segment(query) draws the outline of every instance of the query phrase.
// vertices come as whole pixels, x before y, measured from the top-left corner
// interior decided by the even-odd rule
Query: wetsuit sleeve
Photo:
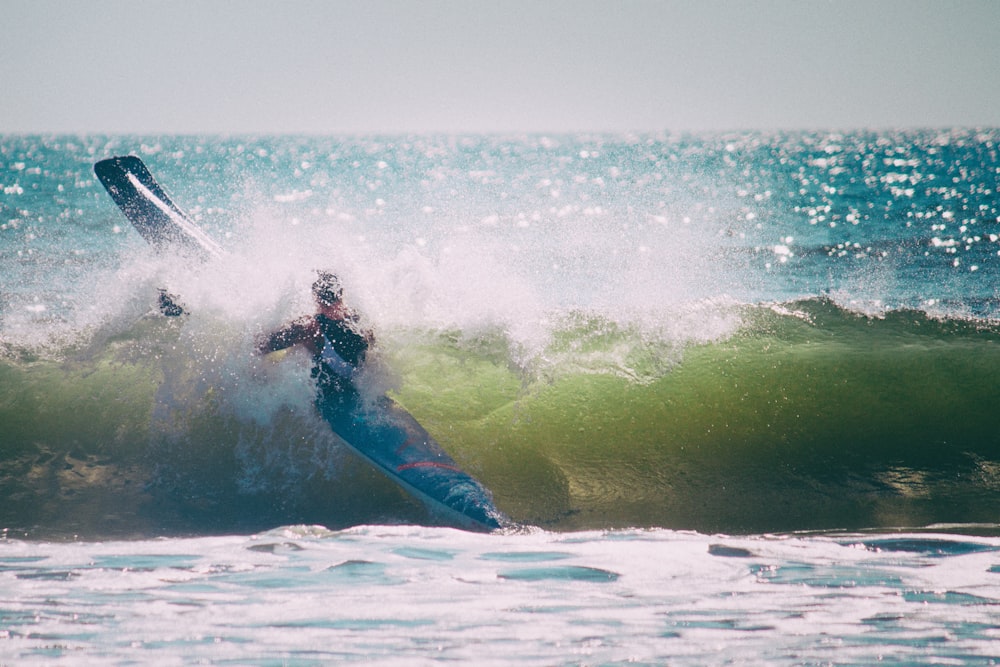
[[[178,317],[187,313],[178,302],[176,296],[168,293],[165,289],[160,289],[158,297],[158,306],[162,314],[169,317]]]
[[[304,318],[295,321],[268,335],[258,339],[257,350],[262,354],[268,353],[284,349],[300,343],[310,343],[314,345],[318,334],[313,318]]]

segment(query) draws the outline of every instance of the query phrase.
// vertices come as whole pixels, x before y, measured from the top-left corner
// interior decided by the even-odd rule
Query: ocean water
[[[336,661],[388,663],[665,664],[991,664],[996,659],[1000,519],[1000,299],[1000,130],[953,130],[696,135],[317,137],[0,136],[0,616],[0,664],[325,664]],[[254,337],[310,309],[308,287],[316,268],[333,268],[379,342],[363,382],[367,391],[390,391],[523,528],[482,536],[439,526],[427,510],[348,452],[314,414],[306,354],[253,355]],[[195,265],[156,255],[131,228],[92,175],[94,161],[126,152],[139,155],[180,206],[229,252],[223,259]],[[154,310],[159,287],[178,295],[189,315],[165,319]]]

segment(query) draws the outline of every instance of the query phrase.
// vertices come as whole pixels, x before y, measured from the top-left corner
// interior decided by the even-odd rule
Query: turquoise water
[[[625,662],[703,664],[707,650],[724,662],[869,664],[874,661],[989,663],[991,652],[1000,460],[997,411],[1000,135],[994,130],[680,136],[372,137],[0,137],[0,498],[1,543],[0,662],[323,663],[339,658],[408,664],[444,660],[578,664]],[[306,355],[252,355],[254,336],[309,310],[308,287],[316,267],[335,268],[380,343],[363,382],[367,392],[390,391],[526,531],[478,537],[436,526],[423,507],[348,452],[314,414]],[[157,257],[136,235],[92,175],[96,159],[131,152],[140,155],[177,203],[229,251],[224,259],[193,265]],[[160,286],[181,296],[190,315],[167,320],[153,309]]]

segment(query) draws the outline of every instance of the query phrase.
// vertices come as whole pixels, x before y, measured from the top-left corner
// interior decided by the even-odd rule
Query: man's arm
[[[299,344],[303,344],[315,353],[318,349],[317,339],[319,333],[314,317],[304,317],[285,326],[269,335],[259,338],[257,342],[257,351],[262,354],[278,351]]]
[[[171,317],[176,317],[186,314],[185,310],[177,301],[177,296],[167,293],[166,289],[162,288],[158,290],[158,305],[159,309],[164,316]]]

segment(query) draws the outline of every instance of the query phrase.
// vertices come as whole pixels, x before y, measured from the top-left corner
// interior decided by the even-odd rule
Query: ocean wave
[[[493,491],[498,506],[516,520],[561,529],[639,526],[746,532],[995,521],[1000,492],[1000,388],[1000,325],[975,317],[946,317],[918,310],[857,311],[823,297],[775,304],[703,304],[697,311],[707,320],[726,322],[709,337],[676,336],[677,331],[580,312],[552,316],[548,341],[530,350],[502,328],[386,331],[375,381],[416,417],[459,463]],[[0,362],[0,524],[14,530],[67,534],[191,532],[303,522],[340,526],[364,522],[426,521],[422,508],[350,454],[313,414],[306,355],[276,361],[255,359],[236,343],[231,329],[211,331],[162,318],[145,318],[128,330],[49,355],[9,348]]]

